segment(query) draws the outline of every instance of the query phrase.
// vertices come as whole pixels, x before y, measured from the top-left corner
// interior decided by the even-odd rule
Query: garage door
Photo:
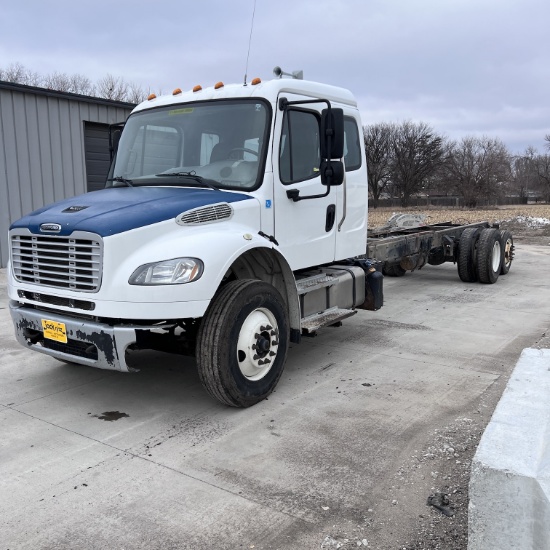
[[[84,122],[85,161],[86,163],[87,185],[87,190],[92,191],[104,188],[110,164],[109,141],[109,125],[96,123]]]

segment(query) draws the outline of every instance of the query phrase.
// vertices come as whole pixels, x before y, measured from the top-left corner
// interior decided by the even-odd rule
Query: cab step
[[[306,335],[313,335],[318,330],[323,327],[335,324],[336,323],[357,313],[357,310],[353,309],[344,309],[333,307],[322,312],[311,315],[302,319],[301,324],[302,333]]]

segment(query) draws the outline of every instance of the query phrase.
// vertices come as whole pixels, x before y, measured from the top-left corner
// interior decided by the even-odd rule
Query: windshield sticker
[[[178,109],[170,110],[169,113],[170,116],[175,115],[184,114],[188,114],[193,112],[194,110],[194,108],[182,108]]]

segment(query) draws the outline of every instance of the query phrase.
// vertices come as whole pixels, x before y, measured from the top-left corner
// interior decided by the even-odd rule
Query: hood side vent
[[[211,223],[232,218],[233,212],[233,208],[227,203],[219,203],[217,204],[199,207],[188,211],[177,216],[176,221],[179,225],[197,225]]]

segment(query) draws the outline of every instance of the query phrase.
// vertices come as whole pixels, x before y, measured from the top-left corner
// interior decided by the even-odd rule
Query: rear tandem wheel
[[[480,234],[480,229],[476,227],[471,227],[465,229],[462,233],[459,240],[459,247],[457,267],[460,279],[464,282],[476,282],[478,278],[476,262],[476,249]]]
[[[492,284],[496,282],[501,272],[503,257],[500,231],[495,228],[486,228],[481,231],[478,243],[476,263],[479,280],[482,283]]]
[[[500,240],[501,242],[503,259],[500,274],[505,275],[509,272],[514,256],[514,249],[513,238],[511,234],[508,230],[500,230]]]

